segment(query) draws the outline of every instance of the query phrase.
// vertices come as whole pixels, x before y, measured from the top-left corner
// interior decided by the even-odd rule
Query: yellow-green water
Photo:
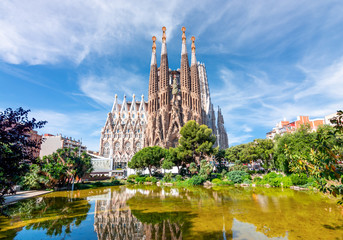
[[[0,217],[0,239],[132,239],[270,239],[343,239],[343,211],[333,200],[319,194],[311,192],[300,192],[287,189],[216,187],[208,189],[202,187],[186,188],[175,188],[151,186],[133,187],[121,186],[69,192],[56,192],[20,202],[10,207],[11,218]]]

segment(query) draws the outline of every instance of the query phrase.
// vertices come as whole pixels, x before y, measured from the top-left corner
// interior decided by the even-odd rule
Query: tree
[[[181,129],[180,132],[181,136],[179,140],[179,149],[180,151],[179,156],[185,159],[185,162],[193,162],[197,161],[198,164],[200,164],[201,158],[205,156],[209,158],[215,151],[213,145],[215,144],[216,138],[212,133],[212,129],[209,128],[205,125],[200,125],[193,120],[189,120]]]
[[[315,135],[315,145],[310,149],[310,153],[302,152],[294,152],[286,146],[286,151],[287,155],[290,159],[290,167],[291,171],[299,173],[304,172],[308,175],[314,177],[319,185],[321,191],[330,193],[336,196],[343,193],[343,167],[338,163],[343,160],[343,121],[343,112],[338,110],[337,115],[332,121],[335,127],[325,126],[318,129]],[[339,185],[327,185],[327,180],[336,180]],[[342,200],[338,202],[343,205],[343,196]]]
[[[72,149],[67,148],[63,149],[59,149],[54,153],[50,155],[43,157],[43,159],[39,159],[37,164],[31,164],[31,170],[24,178],[24,182],[30,187],[36,187],[40,185],[44,185],[45,187],[52,188],[58,186],[60,187],[69,186],[77,179],[78,180],[82,179],[85,175],[93,170],[91,162],[91,158],[88,154],[84,152],[80,154],[78,148]]]
[[[152,147],[146,147],[142,149],[136,153],[128,164],[128,167],[134,169],[141,169],[148,168],[150,176],[152,175],[152,171],[151,171],[153,167],[160,167],[162,158],[164,158],[166,154],[165,150],[162,148],[158,146],[154,146]]]
[[[165,158],[162,164],[162,168],[166,169],[170,169],[174,166],[177,166],[179,174],[180,174],[181,167],[185,164],[183,156],[182,158],[182,153],[180,149],[180,147],[172,148],[166,149],[166,153]]]
[[[32,162],[35,162],[33,152],[40,147],[41,142],[30,139],[30,132],[34,129],[42,128],[47,122],[45,121],[37,121],[33,117],[30,121],[28,117],[29,110],[24,110],[23,108],[19,108],[16,110],[12,110],[11,108],[7,108],[4,112],[0,112],[0,205],[4,200],[3,196],[6,191],[11,188],[28,169],[23,163],[25,159]]]
[[[282,136],[276,137],[275,147],[274,148],[276,157],[275,162],[276,168],[280,169],[286,173],[290,173],[290,168],[289,164],[290,162],[289,153],[296,155],[300,155],[300,154],[304,156],[309,157],[312,148],[316,146],[315,140],[316,136],[316,133],[311,132],[309,125],[303,125],[293,133],[287,133]]]
[[[224,150],[218,150],[216,154],[215,155],[215,159],[218,164],[218,172],[222,172],[223,169],[225,169],[225,167],[223,163],[224,159],[225,159],[225,155],[226,151]]]

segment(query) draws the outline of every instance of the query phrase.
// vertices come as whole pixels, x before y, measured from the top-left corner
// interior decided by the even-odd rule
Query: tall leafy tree
[[[3,196],[7,189],[11,188],[17,182],[19,177],[23,175],[28,170],[23,163],[23,160],[28,160],[35,163],[35,159],[33,154],[42,142],[30,139],[30,133],[32,130],[42,128],[46,123],[46,121],[37,121],[33,118],[29,120],[28,114],[31,110],[24,110],[22,107],[15,110],[8,108],[4,112],[0,112],[0,205],[3,201]]]
[[[142,149],[136,153],[128,164],[129,168],[136,169],[143,169],[148,168],[150,176],[152,175],[152,168],[155,167],[160,167],[161,165],[161,160],[165,157],[166,153],[164,149],[158,146],[155,146],[151,147],[146,147]]]
[[[182,157],[188,162],[192,162],[196,161],[200,165],[200,160],[204,157],[208,158],[215,153],[213,146],[215,144],[216,138],[212,133],[212,129],[209,128],[205,125],[200,125],[193,120],[189,120],[181,129],[180,132],[181,136],[179,140],[180,157]]]

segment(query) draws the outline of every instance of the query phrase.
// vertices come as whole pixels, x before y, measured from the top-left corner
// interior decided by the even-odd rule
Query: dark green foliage
[[[146,177],[145,181],[148,182],[156,183],[157,181],[158,180],[154,177],[147,176],[149,177]]]
[[[146,181],[146,177],[142,176],[140,177],[136,177],[135,179],[136,183],[140,184],[145,182]]]
[[[210,173],[212,172],[213,168],[211,164],[207,163],[207,161],[206,160],[202,160],[200,166],[200,170],[198,175],[205,179],[207,179]]]
[[[204,182],[206,181],[204,180],[207,180],[202,177],[197,175],[195,176],[194,176],[187,181],[192,185],[200,185]]]
[[[104,185],[104,183],[100,182],[96,182],[92,184],[94,187],[103,187]]]
[[[308,182],[308,178],[307,178],[306,174],[302,173],[298,173],[296,174],[292,174],[290,177],[292,181],[293,185],[298,186],[304,185]]]
[[[111,184],[115,186],[117,185],[121,185],[121,184],[120,180],[117,179],[113,177],[112,179],[111,177]]]
[[[165,173],[164,176],[163,180],[166,182],[171,182],[172,180],[173,174],[171,173]]]
[[[128,164],[128,167],[134,169],[143,169],[148,168],[150,176],[152,175],[152,168],[155,167],[160,167],[162,158],[164,158],[166,154],[166,151],[162,148],[158,146],[155,146],[151,147],[146,147],[142,149],[136,153]]]
[[[244,171],[232,171],[228,173],[227,174],[227,178],[231,181],[236,184],[241,183],[242,183],[244,179],[246,179],[247,176],[250,176]]]
[[[213,146],[217,138],[212,134],[212,130],[205,125],[200,125],[193,120],[189,120],[181,129],[180,132],[181,136],[179,140],[179,147],[178,145],[179,153],[179,157],[183,159],[188,163],[196,161],[196,159],[201,159],[206,156],[208,157],[212,155],[215,151]],[[198,164],[200,163],[198,160]]]
[[[182,181],[182,176],[180,175],[176,175],[175,177],[175,181],[179,182]]]
[[[2,112],[0,112],[0,206],[3,201],[3,190],[11,188],[19,181],[20,177],[26,173],[29,169],[23,164],[24,160],[35,163],[34,153],[40,146],[41,142],[30,138],[30,133],[32,130],[42,128],[46,123],[46,121],[41,121],[37,122],[34,118],[30,120],[28,118],[28,113],[31,111],[20,108],[13,110],[9,108]]]

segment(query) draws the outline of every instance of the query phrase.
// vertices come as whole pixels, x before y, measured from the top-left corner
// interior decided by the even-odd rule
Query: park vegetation
[[[316,132],[312,132],[309,126],[304,125],[295,131],[278,136],[274,140],[266,139],[256,139],[252,142],[235,146],[222,150],[214,147],[215,137],[207,126],[198,124],[194,121],[189,121],[180,131],[179,145],[174,148],[165,149],[158,147],[151,151],[157,151],[154,158],[155,166],[140,157],[144,149],[137,153],[133,159],[138,160],[142,164],[129,163],[129,166],[139,171],[149,167],[149,176],[139,175],[132,175],[126,180],[129,184],[149,182],[172,183],[179,186],[184,186],[208,184],[217,185],[231,185],[238,184],[274,187],[289,187],[296,186],[300,188],[315,188],[335,196],[343,194],[342,176],[343,170],[343,129],[342,125],[343,115],[342,111],[337,111],[337,117],[332,120],[332,126],[326,125],[319,127]],[[161,174],[158,170],[152,175],[152,169],[170,169],[174,166],[178,167],[178,173],[175,177],[170,173]],[[250,164],[260,162],[261,167],[257,169],[252,168]]]

